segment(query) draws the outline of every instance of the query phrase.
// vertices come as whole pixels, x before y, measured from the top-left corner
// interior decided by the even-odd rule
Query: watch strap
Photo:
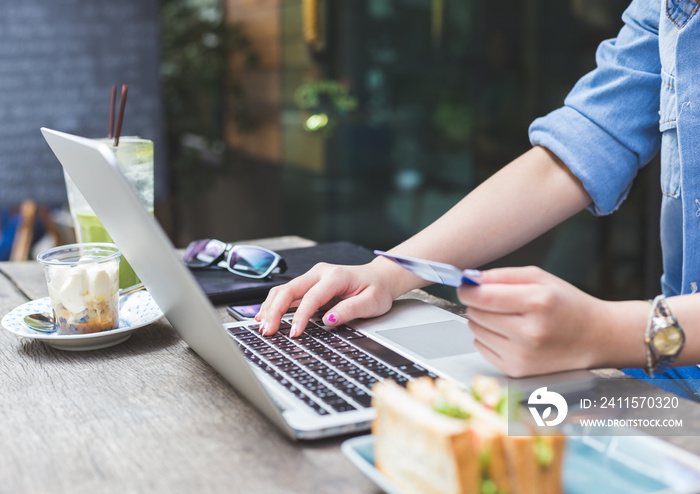
[[[652,301],[645,336],[645,342],[647,346],[647,363],[646,374],[652,377],[657,374],[663,373],[675,360],[682,349],[682,345],[676,353],[672,355],[665,355],[659,356],[655,350],[653,339],[660,330],[668,327],[675,326],[684,338],[682,329],[673,315],[664,295],[659,295]]]

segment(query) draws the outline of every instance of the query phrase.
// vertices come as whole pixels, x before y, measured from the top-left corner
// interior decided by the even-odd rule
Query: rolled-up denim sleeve
[[[530,126],[529,135],[532,144],[546,147],[560,158],[582,182],[593,201],[589,209],[600,216],[615,211],[624,200],[638,171],[654,157],[660,146],[660,135],[658,130],[661,75],[658,35],[660,1],[656,0],[635,0],[623,14],[624,25],[616,38],[602,43],[596,53],[597,67],[578,81],[564,101],[564,106],[534,121]]]

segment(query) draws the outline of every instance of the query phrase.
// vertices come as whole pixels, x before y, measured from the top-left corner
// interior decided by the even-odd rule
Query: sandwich
[[[494,378],[477,377],[470,392],[455,383],[441,379],[422,378],[409,382],[406,389],[388,379],[374,385],[372,404],[378,414],[372,424],[375,466],[404,493],[431,494],[555,494],[562,492],[562,469],[565,440],[564,436],[508,436],[507,395]]]

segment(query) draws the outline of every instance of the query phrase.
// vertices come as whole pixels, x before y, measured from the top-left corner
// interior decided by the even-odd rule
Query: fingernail
[[[295,323],[293,323],[290,330],[290,337],[292,337],[292,338],[297,336],[297,331],[298,325]]]
[[[258,322],[260,322],[261,318],[261,317],[260,313],[259,313],[255,315],[254,320]]]
[[[324,324],[328,325],[330,324],[334,324],[338,322],[338,319],[336,315],[332,313],[328,314],[324,317]]]
[[[482,275],[482,273],[480,270],[474,269],[467,269],[463,271],[463,273],[464,275],[469,276],[478,277]]]
[[[263,320],[259,330],[260,333],[264,335],[266,330],[267,322],[266,320]]]

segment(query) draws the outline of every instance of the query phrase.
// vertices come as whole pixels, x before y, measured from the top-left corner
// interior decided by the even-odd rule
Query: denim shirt
[[[661,281],[663,293],[667,296],[697,292],[700,281],[700,26],[699,3],[694,0],[634,0],[623,14],[624,25],[616,38],[602,43],[596,53],[597,67],[578,81],[565,100],[564,106],[533,122],[529,131],[531,144],[545,146],[559,157],[582,182],[592,199],[589,209],[600,216],[615,211],[626,197],[637,172],[661,150],[661,183],[662,197],[660,230],[664,272]]]

